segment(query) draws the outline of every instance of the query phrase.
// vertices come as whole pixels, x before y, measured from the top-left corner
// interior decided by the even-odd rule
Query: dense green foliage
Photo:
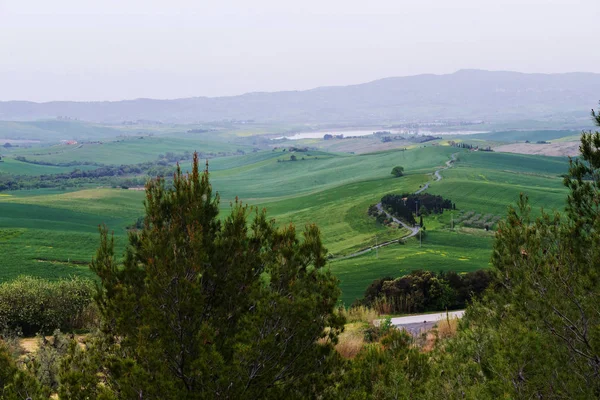
[[[517,209],[510,207],[507,220],[500,223],[494,244],[493,259],[495,277],[494,290],[489,291],[483,301],[469,308],[463,331],[446,346],[435,361],[439,373],[444,370],[444,376],[437,376],[439,395],[446,398],[465,396],[469,398],[598,398],[600,394],[600,283],[599,275],[600,245],[600,211],[597,200],[600,192],[600,133],[583,135],[581,142],[582,157],[572,161],[565,182],[570,191],[565,215],[543,213],[537,219],[533,220],[526,196],[521,196]]]
[[[42,386],[32,373],[18,368],[12,355],[6,345],[0,341],[0,397],[4,400],[15,400],[30,399],[34,400],[49,399],[50,389]]]
[[[457,309],[465,308],[472,298],[480,297],[491,281],[491,274],[486,270],[480,270],[463,274],[458,274],[452,271],[435,273],[436,272],[418,270],[398,278],[387,277],[375,280],[367,289],[363,298],[357,303],[374,308],[383,313],[409,313]]]
[[[146,187],[146,213],[143,230],[130,232],[128,250],[122,267],[116,263],[112,241],[104,228],[101,232],[101,244],[91,267],[102,283],[97,299],[104,322],[104,331],[109,338],[119,338],[119,355],[115,354],[105,369],[107,384],[119,398],[132,398],[143,392],[145,398],[224,398],[307,397],[319,389],[319,381],[328,367],[331,350],[343,321],[333,313],[339,293],[336,277],[324,269],[326,255],[317,226],[307,226],[300,241],[293,226],[277,229],[264,212],[257,212],[252,222],[248,224],[249,209],[236,201],[230,215],[222,221],[217,220],[219,197],[213,197],[207,171],[200,175],[196,156],[191,174],[185,176],[178,169],[172,188],[166,189],[164,179],[151,180]]]
[[[404,167],[400,166],[396,166],[392,169],[391,174],[396,177],[400,177],[404,175]]]
[[[75,278],[53,282],[36,278],[23,276],[13,281],[0,284],[0,332],[16,332],[26,335],[33,335],[39,333],[47,334],[56,329],[61,329],[67,331],[83,328],[90,317],[94,287],[93,282],[79,278]]]
[[[415,225],[415,221],[413,213],[413,209],[406,206],[402,196],[390,194],[387,194],[381,198],[381,205],[387,210],[395,217],[409,224]]]
[[[431,213],[439,214],[446,210],[457,209],[450,199],[445,199],[439,195],[434,195],[427,193],[421,193],[415,194],[405,193],[400,195],[390,194],[385,195],[381,200],[382,205],[386,206],[393,212],[401,215],[406,213],[405,209],[416,212],[414,214]]]

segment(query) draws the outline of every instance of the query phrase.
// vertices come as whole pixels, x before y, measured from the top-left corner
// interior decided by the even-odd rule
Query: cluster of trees
[[[26,335],[34,335],[39,333],[48,334],[59,328],[65,331],[70,331],[84,327],[95,314],[92,300],[94,285],[92,281],[79,278],[66,279],[53,282],[37,278],[22,276],[13,281],[0,284],[0,334],[9,332]]]
[[[90,183],[101,183],[113,186],[123,186],[127,187],[144,185],[148,177],[163,176],[170,176],[176,169],[164,159],[160,161],[126,165],[114,165],[104,166],[91,170],[82,170],[77,168],[70,172],[54,174],[45,174],[37,176],[25,175],[0,174],[0,191],[11,190],[45,188],[60,188],[75,187]]]
[[[414,141],[418,143],[424,143],[430,141],[442,139],[442,137],[437,137],[429,135],[416,135],[411,139]]]
[[[493,150],[490,146],[482,147],[477,146],[479,145],[474,145],[462,142],[449,141],[448,143],[453,147],[461,148],[465,149],[482,151],[493,152]]]
[[[48,176],[42,181],[39,176],[13,175],[0,173],[0,191],[45,188],[57,188],[63,190],[70,188],[75,188],[91,184],[128,188],[129,187],[143,186],[147,180],[147,176],[138,176],[120,177],[108,176],[97,178],[71,178]]]
[[[197,128],[198,129],[193,129],[187,130],[187,133],[205,133],[210,132],[215,130],[215,129]]]
[[[368,209],[368,215],[375,218],[378,223],[385,225],[391,224],[394,221],[384,212],[379,210],[377,206],[375,205],[370,205]]]
[[[57,163],[48,161],[40,160],[30,160],[23,156],[16,156],[15,159],[22,162],[38,165],[52,166],[69,167],[73,166],[90,165],[101,166],[104,164],[94,162],[86,161],[81,161],[59,162]]]
[[[307,147],[295,147],[293,146],[288,148],[288,151],[293,152],[308,152],[309,150],[309,148]]]
[[[437,272],[418,270],[398,278],[387,277],[375,280],[366,290],[363,299],[359,300],[357,304],[375,308],[382,313],[408,313],[458,309],[465,308],[469,301],[474,298],[479,298],[490,284],[493,275],[487,270],[480,270],[463,274],[458,274],[454,272]]]
[[[409,224],[415,224],[416,222],[412,210],[406,205],[402,196],[392,194],[388,194],[382,197],[381,202],[382,206],[397,218]]]
[[[418,210],[418,215],[431,213],[440,214],[445,210],[449,210],[456,209],[456,205],[449,199],[445,199],[439,195],[434,195],[427,193],[421,193],[415,194],[390,195],[400,197],[406,205],[411,210]]]
[[[31,160],[21,156],[14,157],[20,161],[40,165],[71,167],[86,165],[94,165],[99,167],[92,170],[83,170],[76,168],[70,172],[54,174],[44,174],[38,176],[0,173],[0,191],[13,190],[47,188],[72,188],[91,183],[100,184],[116,187],[127,187],[144,186],[148,177],[169,176],[173,174],[175,170],[174,163],[184,160],[189,160],[193,159],[193,153],[187,151],[181,154],[170,152],[160,154],[158,160],[154,161],[135,164],[109,165],[87,161],[76,161],[57,163],[47,161]],[[239,150],[235,153],[197,153],[200,158],[207,159],[221,156],[245,154],[243,150]]]
[[[193,159],[193,152],[189,151],[185,151],[182,153],[167,152],[163,154],[159,154],[158,158],[158,162],[163,164],[168,163],[173,164],[177,162],[191,160]],[[244,150],[240,149],[237,149],[236,152],[197,152],[199,159],[210,159],[218,157],[230,156],[237,155],[242,155],[246,154]]]
[[[394,194],[386,194],[381,199],[382,206],[389,212],[396,217],[408,223],[412,224],[416,223],[413,212],[418,215],[433,213],[442,213],[444,209],[456,209],[455,204],[450,200],[438,195],[433,195],[426,193],[418,194],[404,194],[400,195]]]

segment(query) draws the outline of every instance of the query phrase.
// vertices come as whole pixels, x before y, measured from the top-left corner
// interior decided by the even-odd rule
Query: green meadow
[[[316,223],[320,228],[331,259],[329,267],[340,279],[344,302],[347,306],[363,294],[365,288],[375,279],[385,276],[399,276],[415,269],[467,271],[488,267],[493,233],[458,225],[451,229],[452,220],[467,212],[505,216],[508,204],[514,203],[521,192],[529,194],[534,209],[562,210],[566,194],[560,175],[567,171],[568,160],[561,158],[467,151],[447,146],[417,146],[405,151],[397,150],[358,155],[311,150],[293,153],[297,160],[292,162],[290,152],[279,149],[254,152],[240,144],[181,137],[128,138],[99,145],[78,148],[71,146],[36,147],[17,151],[28,158],[47,152],[41,159],[51,162],[88,161],[107,163],[132,163],[153,160],[166,151],[181,152],[193,150],[219,152],[249,151],[244,155],[214,158],[208,162],[213,188],[221,197],[222,216],[226,215],[237,195],[244,203],[266,209],[279,225],[294,223],[300,229],[307,223]],[[24,274],[55,278],[68,275],[92,276],[87,267],[98,244],[98,224],[105,224],[114,232],[118,255],[122,254],[126,246],[127,227],[143,214],[143,191],[96,187],[88,187],[73,191],[43,190],[0,192],[0,282]],[[426,232],[421,245],[417,237],[354,257],[342,258],[381,242],[401,238],[409,233],[403,228],[381,225],[366,214],[369,205],[376,204],[384,194],[413,192],[430,182],[429,193],[442,195],[456,203],[457,211],[425,217]],[[0,173],[40,174],[72,169],[29,164],[6,158],[5,163],[0,163]],[[441,171],[442,181],[434,181],[433,172],[443,166],[455,152],[458,158],[452,169]],[[404,165],[406,176],[393,178],[389,171],[396,165]],[[189,169],[188,162],[183,162],[183,170]]]
[[[88,165],[64,167],[60,166],[49,166],[29,163],[20,161],[13,158],[4,157],[0,162],[0,174],[23,175],[30,175],[32,176],[46,174],[54,174],[70,172],[77,168],[83,170],[90,170],[96,168],[96,167]]]
[[[168,152],[179,154],[196,151],[204,153],[234,153],[238,151],[251,152],[253,147],[243,144],[229,143],[225,141],[214,140],[211,136],[203,135],[199,138],[191,134],[186,135],[182,134],[178,136],[167,136],[159,135],[153,136],[141,135],[112,138],[104,141],[96,141],[92,143],[79,143],[75,145],[59,144],[46,146],[12,150],[11,154],[22,156],[29,160],[51,163],[62,163],[72,161],[80,162],[91,161],[103,164],[133,164],[157,160],[160,156]]]

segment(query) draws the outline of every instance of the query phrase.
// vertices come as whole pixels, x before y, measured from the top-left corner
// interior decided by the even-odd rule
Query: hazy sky
[[[294,1],[276,0],[0,0],[0,100],[114,100],[144,97],[159,98],[233,95],[247,92],[306,89],[321,86],[360,83],[385,77],[432,73],[450,73],[462,68],[540,72],[600,71],[600,0],[298,0]]]

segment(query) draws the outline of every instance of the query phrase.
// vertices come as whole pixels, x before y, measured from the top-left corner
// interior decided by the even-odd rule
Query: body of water
[[[375,130],[329,130],[331,131],[301,132],[290,135],[281,136],[273,139],[277,140],[285,139],[289,140],[312,139],[322,139],[324,135],[328,134],[335,135],[342,135],[346,138],[350,137],[369,136],[374,134]],[[435,132],[431,131],[421,130],[417,133],[420,135],[430,135],[434,136],[453,135],[465,135],[482,133],[486,133],[488,131],[439,131]],[[390,131],[390,135],[413,135],[410,133],[394,131]]]

